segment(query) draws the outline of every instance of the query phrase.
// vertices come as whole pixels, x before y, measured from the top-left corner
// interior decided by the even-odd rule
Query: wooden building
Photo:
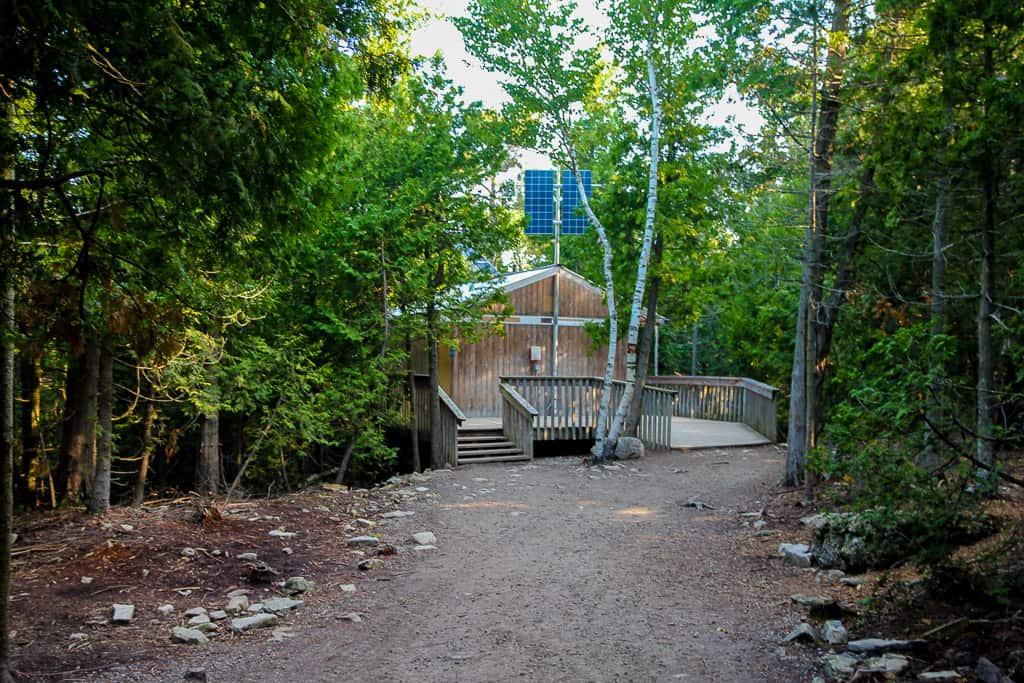
[[[604,324],[607,314],[603,290],[564,266],[556,265],[503,275],[493,284],[506,295],[513,312],[502,321],[500,332],[487,332],[478,342],[458,344],[456,348],[442,346],[439,355],[440,384],[468,418],[500,415],[499,378],[503,376],[575,376],[604,377],[607,346],[595,347],[586,323]],[[618,347],[615,378],[625,378],[625,344],[622,338]],[[425,355],[421,347],[414,364],[426,368]],[[620,320],[620,327],[628,322],[628,312]],[[552,351],[557,345],[557,359]],[[556,321],[556,289],[557,293],[557,326]]]

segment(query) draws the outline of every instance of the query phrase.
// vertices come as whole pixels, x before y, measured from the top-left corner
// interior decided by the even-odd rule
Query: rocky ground
[[[607,681],[809,681],[827,671],[838,678],[892,677],[902,655],[907,677],[926,671],[931,663],[916,657],[913,644],[845,645],[827,646],[843,628],[847,642],[885,635],[858,614],[879,577],[849,577],[780,556],[779,544],[807,541],[799,493],[776,489],[784,455],[777,447],[647,454],[647,458],[592,469],[569,457],[539,459],[530,464],[481,465],[403,478],[369,492],[330,487],[284,498],[219,505],[219,515],[183,500],[114,512],[102,521],[71,513],[20,520],[14,583],[15,665],[24,680],[153,681],[195,680],[226,681]]]

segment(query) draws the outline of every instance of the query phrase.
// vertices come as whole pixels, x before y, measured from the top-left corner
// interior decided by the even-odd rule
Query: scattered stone
[[[418,545],[414,546],[414,551],[427,551],[436,550],[437,546],[430,544],[423,545]]]
[[[373,528],[377,526],[376,522],[368,519],[362,518],[358,518],[354,520],[354,525],[359,527],[368,528]]]
[[[820,639],[815,629],[806,623],[801,623],[782,639],[783,643],[799,642],[814,643]]]
[[[690,500],[682,506],[687,507],[693,508],[699,511],[708,510],[715,510],[714,506],[708,504],[698,500]]]
[[[84,576],[80,578],[80,583],[84,585],[89,585],[93,583],[94,579],[93,577],[85,576]]]
[[[228,614],[225,610],[215,610],[209,613],[209,618],[213,621],[221,621],[227,618]]]
[[[858,668],[858,671],[867,674],[879,674],[887,676],[897,676],[910,668],[910,662],[905,656],[897,654],[884,654],[864,660]]]
[[[845,576],[840,579],[841,583],[848,586],[857,587],[864,585],[868,583],[869,579],[863,577],[859,577]]]
[[[284,613],[304,605],[304,601],[283,597],[266,598],[263,602],[263,611],[269,613],[277,614]]]
[[[200,614],[189,619],[186,624],[189,627],[195,628],[203,625],[211,623],[211,617],[207,614]]]
[[[763,519],[759,519],[753,522],[753,528],[756,530],[760,530],[767,526],[767,522]]]
[[[783,543],[779,545],[779,554],[783,556],[786,563],[794,566],[803,568],[810,567],[813,561],[813,557],[808,546],[804,544],[795,544]]]
[[[257,553],[253,552],[240,553],[242,554],[237,555],[237,559],[243,561],[250,561],[254,562],[257,561],[258,557]]]
[[[826,655],[823,660],[825,673],[826,677],[830,680],[847,680],[854,675],[859,660],[848,653],[839,653]]]
[[[791,596],[792,601],[808,610],[810,615],[815,618],[825,620],[837,619],[849,614],[855,614],[854,610],[848,607],[841,605],[834,599],[826,596],[796,594]]]
[[[381,517],[383,519],[394,519],[411,516],[415,515],[415,512],[411,511],[396,510],[382,514]]]
[[[250,605],[247,611],[254,614],[263,613],[263,602],[258,602]]]
[[[285,591],[290,595],[296,595],[311,592],[314,587],[314,582],[303,577],[299,576],[297,576],[286,579],[283,586]]]
[[[263,628],[277,624],[278,619],[277,615],[272,613],[261,613],[251,616],[232,619],[230,627],[235,632],[240,633],[259,628]]]
[[[191,668],[184,673],[184,680],[193,681],[197,681],[201,683],[206,683],[208,680],[206,670],[201,668]]]
[[[913,646],[920,643],[922,641],[893,640],[872,638],[851,641],[847,644],[847,648],[850,652],[868,655],[874,655],[883,653],[908,649]]]
[[[427,487],[419,486],[414,489],[416,492],[423,493],[429,492],[430,489]]]
[[[636,437],[619,437],[614,452],[614,458],[621,460],[626,460],[643,458],[645,454],[644,445],[642,440]]]
[[[207,622],[197,624],[191,627],[195,629],[204,633],[208,633],[215,632],[219,630],[219,626],[211,622],[207,621]]]
[[[750,512],[746,512],[740,513],[740,516],[745,518],[752,519],[759,519],[763,516],[761,511],[752,511]]]
[[[958,681],[963,681],[964,677],[958,672],[953,670],[943,670],[945,671],[928,672],[922,673],[918,675],[918,681],[937,683],[954,683]]]
[[[231,591],[226,594],[226,597],[230,599],[239,596],[246,595],[246,596],[251,594],[251,589],[243,588],[239,588]]]
[[[273,629],[270,641],[277,643],[282,642],[286,639],[294,638],[297,635],[291,627],[279,627],[274,629]]]
[[[273,537],[285,539],[289,539],[294,537],[297,535],[296,532],[288,532],[280,529],[276,529],[269,532],[269,535]]]
[[[135,609],[134,605],[126,604],[113,604],[113,610],[112,623],[125,624],[130,623],[133,618]]]
[[[836,603],[835,599],[826,596],[816,595],[795,594],[790,596],[792,602],[806,608],[825,607]]]
[[[170,616],[175,610],[174,605],[168,603],[158,607],[157,610],[162,616]]]
[[[205,634],[196,629],[181,627],[172,627],[171,637],[174,642],[193,645],[205,644],[210,641]]]
[[[423,546],[436,544],[437,540],[436,536],[433,532],[427,531],[414,533],[412,536],[412,540],[418,545]]]
[[[355,623],[361,623],[363,620],[360,614],[355,612],[349,612],[347,613],[340,614],[335,617],[339,620],[344,620],[349,621]]]
[[[757,531],[755,535],[759,537],[768,537],[781,535],[783,531],[776,529],[769,530],[765,529],[763,530]]]
[[[192,607],[185,611],[183,615],[184,617],[189,618],[207,614],[206,608],[202,607]]]
[[[79,632],[69,634],[69,639],[76,642],[83,641],[88,639],[88,635],[85,633]]]
[[[350,547],[374,547],[378,545],[380,541],[378,538],[372,536],[365,535],[359,536],[348,539],[346,543]]]
[[[984,657],[980,657],[977,663],[975,670],[976,675],[981,683],[1001,683],[1003,676],[1001,669],[990,660]]]
[[[281,550],[287,555],[292,555],[294,551],[291,547],[285,547]]]
[[[180,556],[188,558],[193,558],[197,556],[197,552],[195,548],[189,547],[184,547],[180,552]]]
[[[224,609],[228,614],[236,614],[244,611],[250,607],[250,602],[248,596],[244,594],[232,596]]]
[[[839,620],[830,620],[825,622],[823,629],[824,640],[830,645],[837,648],[845,646],[848,641],[848,633],[846,629]]]
[[[379,558],[368,558],[360,561],[357,565],[358,569],[366,571],[383,569],[386,565],[385,561]]]
[[[352,593],[356,592],[357,588],[356,588],[355,584],[343,584],[339,586],[339,587],[342,592],[348,593]]]

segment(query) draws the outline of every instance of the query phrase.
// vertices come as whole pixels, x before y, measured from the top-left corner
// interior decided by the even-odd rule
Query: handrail
[[[468,419],[463,412],[443,388],[439,386],[438,388],[439,396],[441,403],[449,408],[455,418],[460,424]]]
[[[751,379],[742,377],[690,376],[675,375],[671,376],[653,376],[648,378],[648,383],[677,389],[678,393],[673,410],[674,415],[681,417],[738,422],[745,424],[773,441],[777,440],[777,388]]]
[[[503,436],[517,446],[529,460],[533,460],[534,423],[539,411],[528,401],[512,387],[503,383],[499,383],[499,389],[502,399],[502,426]]]
[[[661,384],[695,386],[740,386],[766,398],[774,398],[779,389],[770,385],[745,377],[697,376],[673,375],[669,376],[650,376],[646,381]]]
[[[517,391],[510,386],[504,383],[499,383],[499,391],[510,400],[515,408],[521,412],[535,418],[540,412],[531,404]]]

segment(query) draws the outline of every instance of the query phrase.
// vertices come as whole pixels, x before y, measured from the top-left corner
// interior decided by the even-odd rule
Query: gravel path
[[[782,452],[771,447],[650,454],[645,460],[598,469],[581,466],[577,458],[546,458],[527,465],[478,465],[435,476],[427,485],[436,496],[411,504],[416,516],[395,520],[384,528],[384,538],[401,548],[401,561],[363,582],[355,595],[333,604],[312,604],[289,619],[295,637],[272,643],[266,631],[183,654],[183,661],[162,663],[145,673],[120,671],[121,680],[178,680],[189,665],[206,667],[210,681],[639,681],[809,681],[801,659],[781,653],[777,642],[799,618],[786,599],[800,573],[773,558],[778,538],[758,538],[739,513],[764,508],[782,468]],[[423,529],[437,533],[438,550],[414,552],[407,536]],[[337,614],[355,610],[365,615],[361,624],[336,619]],[[701,500],[714,510],[686,507],[690,500]]]

